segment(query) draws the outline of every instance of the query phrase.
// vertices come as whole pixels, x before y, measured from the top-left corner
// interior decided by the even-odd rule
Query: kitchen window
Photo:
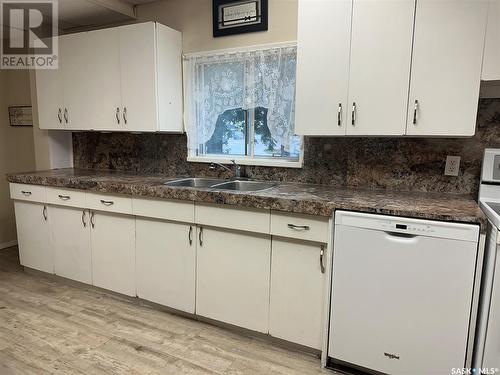
[[[302,138],[294,134],[295,87],[296,79],[296,44],[281,44],[243,50],[227,50],[185,56],[185,118],[189,152],[188,161],[207,162],[228,162],[234,159],[238,164],[295,167],[302,167]]]

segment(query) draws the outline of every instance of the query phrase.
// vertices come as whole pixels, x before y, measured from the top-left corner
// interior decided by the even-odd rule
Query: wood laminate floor
[[[149,307],[133,303],[123,298],[90,288],[70,285],[62,281],[24,273],[19,264],[17,248],[0,250],[0,374],[111,374],[225,374],[229,375],[246,374],[284,375],[333,374],[330,370],[321,369],[319,360],[311,355],[284,349],[258,338],[247,337],[223,328],[181,317]]]

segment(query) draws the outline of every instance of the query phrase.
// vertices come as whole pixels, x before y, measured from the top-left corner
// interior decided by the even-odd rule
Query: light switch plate
[[[445,173],[443,173],[447,176],[458,176],[459,174],[460,165],[461,157],[459,156],[447,156],[446,160]]]

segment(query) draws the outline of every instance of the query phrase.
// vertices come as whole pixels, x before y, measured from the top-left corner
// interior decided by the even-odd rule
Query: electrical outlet
[[[447,176],[458,176],[460,167],[461,156],[447,156],[446,160],[445,173],[443,173]]]

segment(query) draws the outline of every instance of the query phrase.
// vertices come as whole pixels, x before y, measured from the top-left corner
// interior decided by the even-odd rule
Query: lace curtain
[[[187,55],[185,62],[185,119],[188,136],[188,142],[190,150],[197,150],[200,144],[206,143],[213,135],[218,117],[227,110],[239,108],[246,109],[253,109],[257,107],[264,107],[268,109],[267,116],[267,123],[272,136],[276,141],[283,145],[286,152],[294,133],[295,86],[296,64],[296,46],[280,46],[239,52],[217,53],[198,55]]]

